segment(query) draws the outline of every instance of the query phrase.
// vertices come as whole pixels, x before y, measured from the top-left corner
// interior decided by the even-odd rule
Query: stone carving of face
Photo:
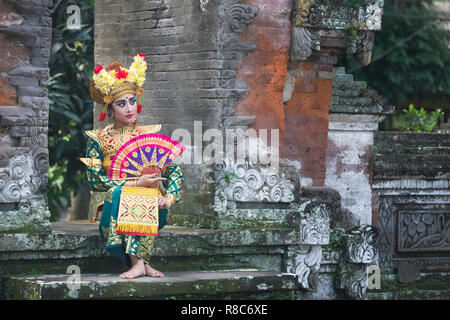
[[[112,113],[114,116],[115,124],[115,128],[129,127],[133,126],[136,120],[137,108],[137,100],[135,95],[131,94],[126,94],[116,99],[112,104]]]

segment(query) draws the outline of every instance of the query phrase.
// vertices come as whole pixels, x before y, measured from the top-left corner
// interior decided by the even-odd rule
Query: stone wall
[[[46,192],[48,166],[49,166],[47,142],[48,122],[48,100],[46,88],[49,75],[48,63],[50,52],[52,27],[49,7],[53,2],[48,0],[27,0],[11,1],[5,0],[0,3],[0,40],[2,44],[0,51],[2,58],[0,64],[0,232],[42,232],[50,229]]]
[[[414,133],[380,132],[375,135],[374,143],[375,147],[373,187],[374,193],[374,219],[381,231],[380,246],[380,265],[387,268],[396,267],[400,262],[409,264],[420,271],[441,270],[448,270],[450,259],[450,245],[448,236],[450,225],[450,135],[433,133]]]
[[[191,215],[193,220],[201,221],[206,216],[215,217],[212,200],[219,182],[214,176],[214,168],[201,162],[201,150],[213,140],[202,135],[210,128],[222,130],[222,140],[227,129],[255,129],[258,135],[261,129],[269,130],[265,146],[275,146],[271,134],[278,130],[279,153],[284,166],[296,169],[302,186],[323,186],[325,182],[329,112],[334,75],[332,71],[338,55],[348,51],[354,53],[358,61],[369,63],[375,31],[380,29],[383,1],[371,0],[359,8],[351,8],[340,1],[295,1],[279,0],[267,2],[258,0],[189,1],[143,1],[123,2],[112,0],[100,0],[95,3],[95,64],[107,65],[116,60],[128,66],[137,52],[143,52],[148,58],[148,70],[143,99],[144,110],[140,117],[140,124],[163,123],[162,133],[178,138],[181,132],[190,134],[190,139],[180,139],[188,148],[184,156],[191,164],[182,163],[186,183],[183,188],[182,205],[173,207],[174,214]],[[353,22],[366,23],[367,27],[358,31],[359,40],[350,38],[345,26]],[[93,119],[98,118],[101,107],[97,105]],[[100,127],[107,124],[95,122],[93,127]],[[283,173],[281,169],[276,181],[281,181]],[[200,157],[193,156],[193,151],[200,151]],[[314,13],[318,7],[322,8],[319,15]]]

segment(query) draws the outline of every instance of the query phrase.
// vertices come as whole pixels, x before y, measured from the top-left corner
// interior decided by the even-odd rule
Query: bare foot
[[[146,275],[146,272],[143,261],[138,261],[134,264],[133,264],[129,271],[123,273],[118,277],[125,279],[133,279],[142,276]]]
[[[165,275],[161,272],[157,270],[152,268],[149,264],[145,264],[145,272],[147,276],[152,277],[165,277]]]

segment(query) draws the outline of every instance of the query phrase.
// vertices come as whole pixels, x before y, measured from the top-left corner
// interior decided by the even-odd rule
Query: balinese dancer
[[[158,190],[157,196],[159,209],[158,216],[159,225],[156,229],[161,229],[166,223],[166,218],[169,208],[180,200],[180,189],[183,183],[183,175],[177,164],[173,162],[164,169],[159,176],[155,174],[147,174],[133,180],[111,180],[108,174],[112,159],[116,152],[129,140],[142,134],[155,133],[161,129],[161,125],[138,126],[137,116],[142,110],[140,99],[144,91],[142,87],[145,79],[145,72],[147,67],[146,58],[143,54],[137,54],[128,70],[116,61],[104,69],[100,64],[94,68],[93,77],[90,82],[91,98],[96,102],[105,106],[98,121],[103,121],[106,116],[114,121],[103,129],[86,131],[87,139],[86,158],[81,159],[87,166],[87,178],[89,183],[94,191],[108,192],[103,205],[98,208],[101,213],[99,229],[102,238],[106,240],[106,248],[109,253],[120,260],[130,268],[127,272],[122,273],[119,277],[129,279],[146,275],[152,277],[164,277],[163,273],[151,267],[150,263],[155,237],[151,235],[128,235],[116,232],[120,198],[122,186],[135,187],[144,187]]]

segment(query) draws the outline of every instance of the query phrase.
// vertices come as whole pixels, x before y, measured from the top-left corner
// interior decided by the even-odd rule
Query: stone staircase
[[[232,230],[225,231],[167,226],[161,231],[155,245],[152,266],[166,274],[165,278],[142,277],[130,280],[122,279],[117,276],[127,269],[105,252],[103,243],[98,234],[98,224],[86,221],[54,222],[51,234],[0,234],[0,245],[4,251],[0,252],[0,268],[2,279],[0,291],[3,299],[285,299],[295,299],[298,282],[294,274],[280,272],[283,268],[284,245],[290,236],[290,230]],[[80,270],[78,274],[72,270]]]
[[[384,177],[389,178],[397,176],[426,176],[430,177],[439,176],[450,172],[450,134],[432,133],[417,133],[377,132],[375,136],[374,147],[374,176],[378,179]]]

